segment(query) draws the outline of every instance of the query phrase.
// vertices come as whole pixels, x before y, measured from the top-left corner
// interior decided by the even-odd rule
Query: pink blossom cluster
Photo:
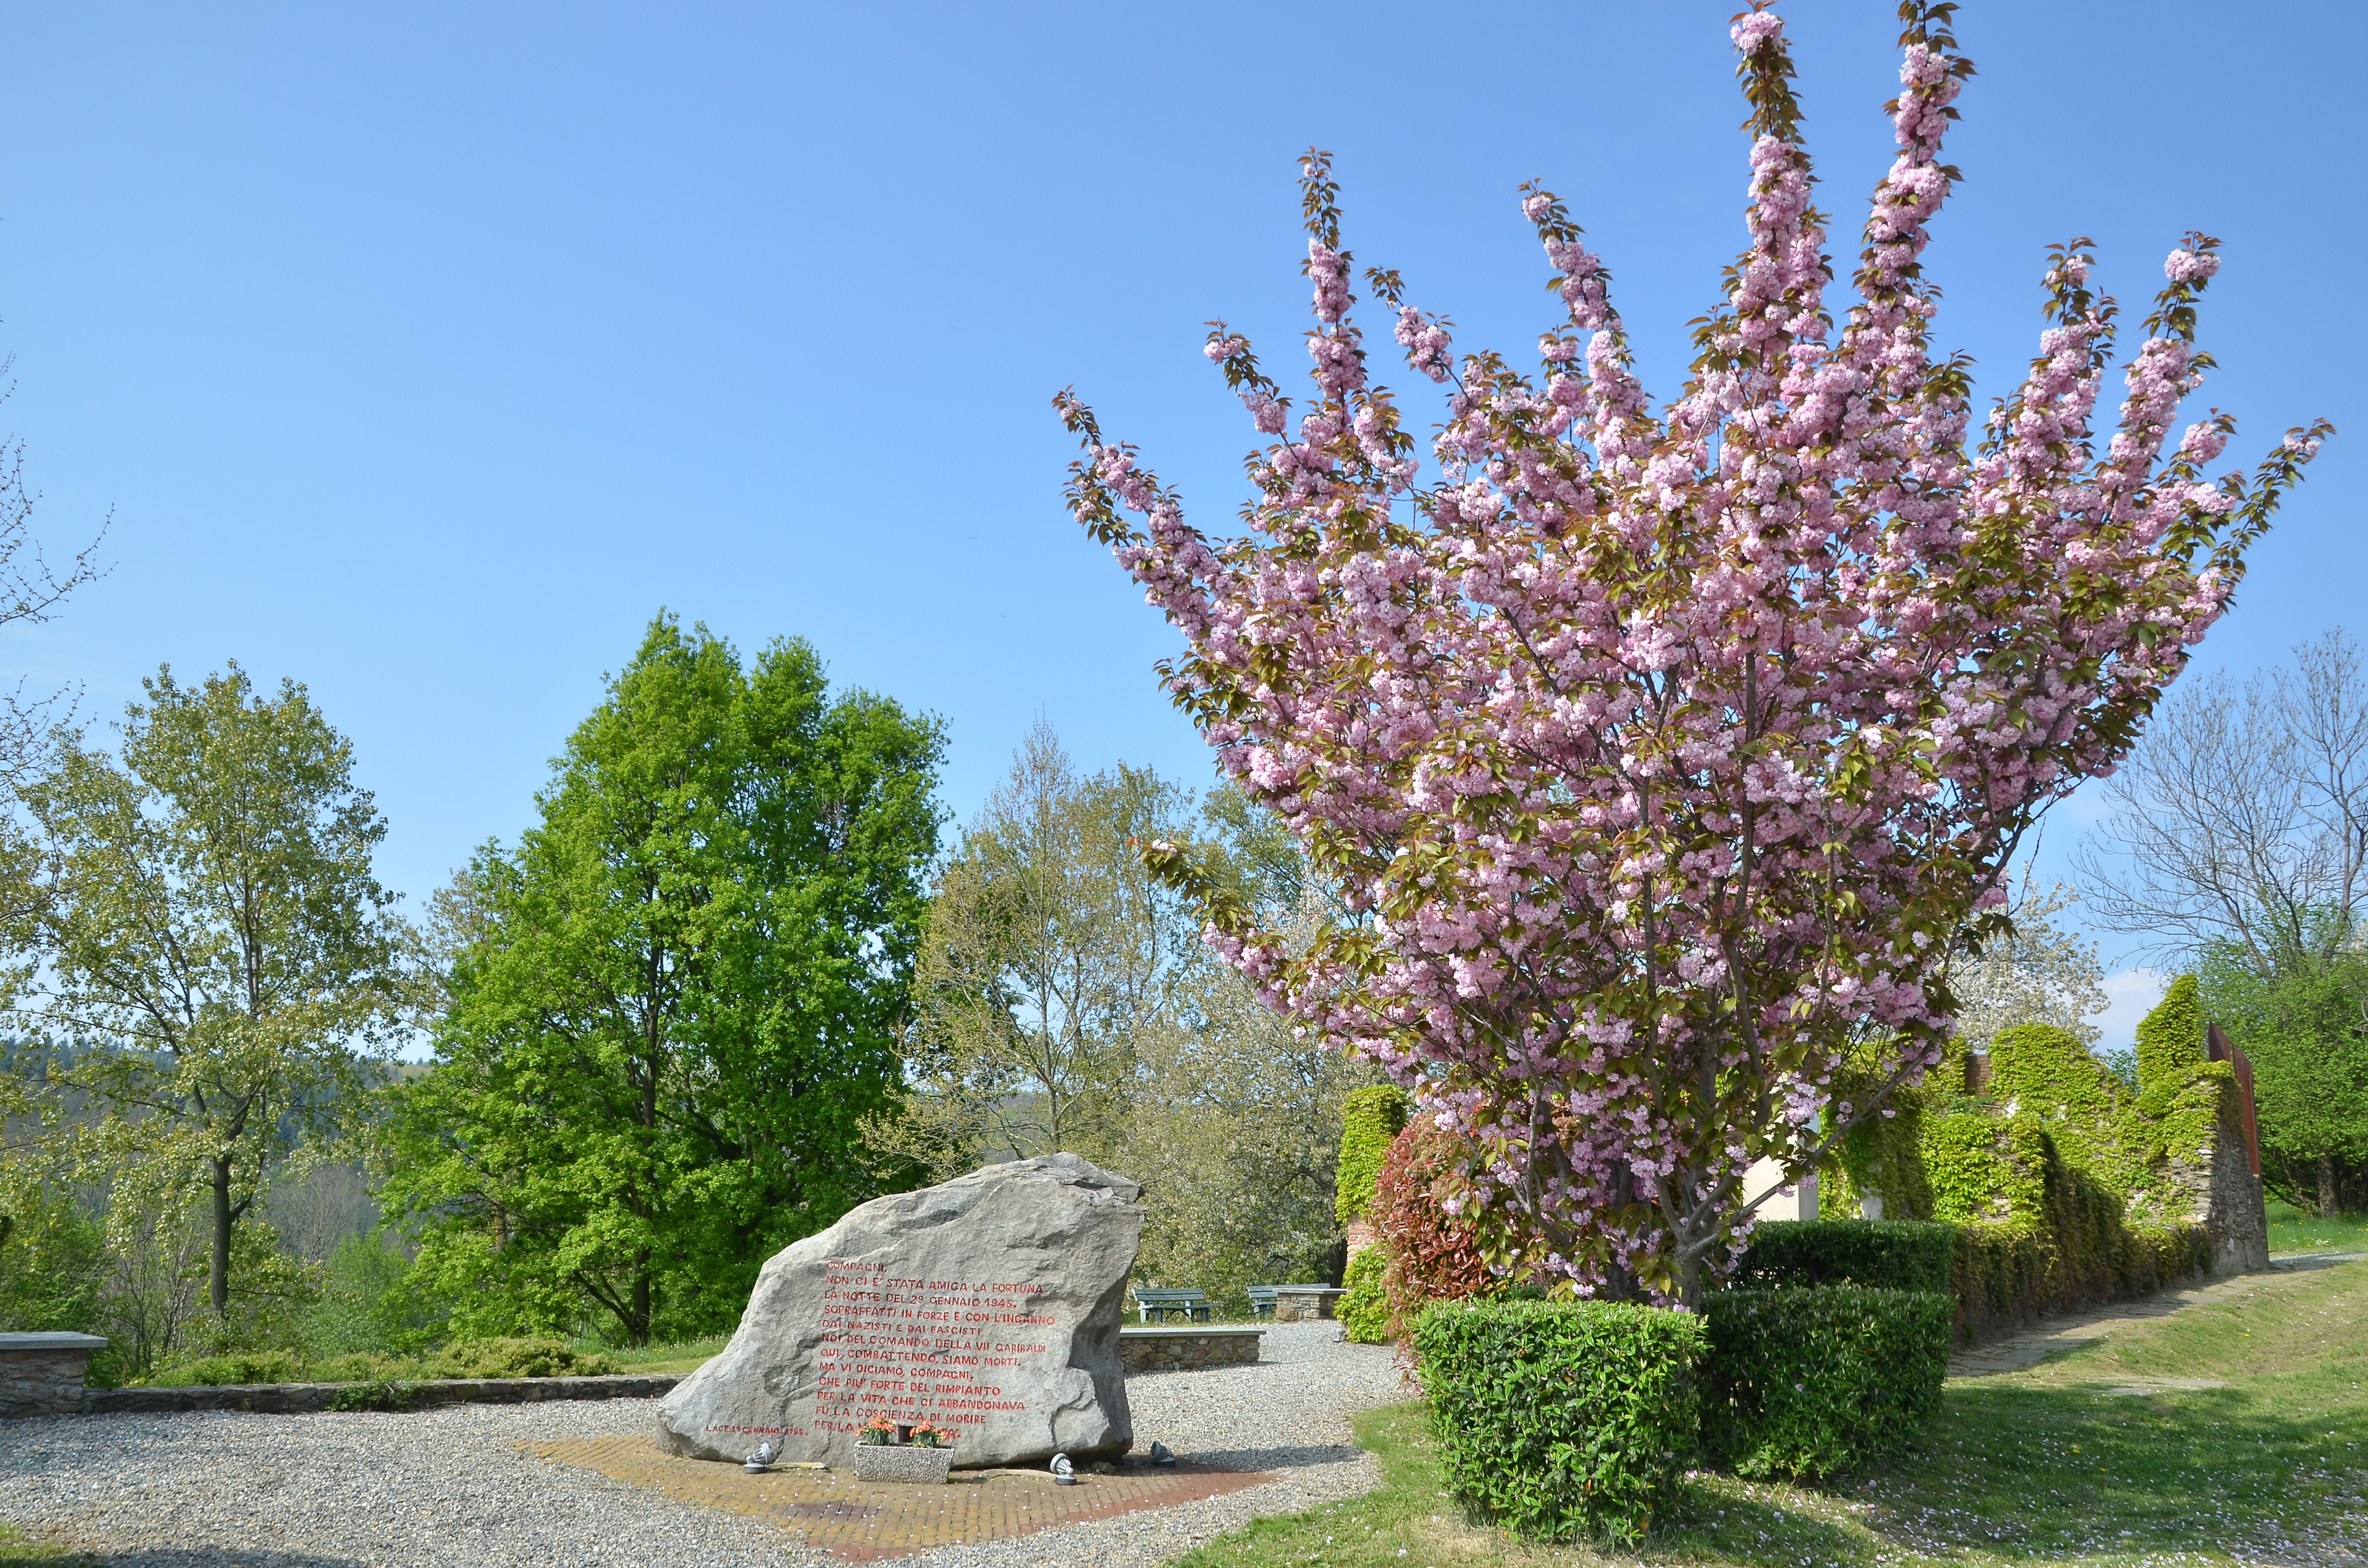
[[[1056,403],[1084,444],[1070,503],[1187,639],[1167,679],[1244,791],[1286,821],[1356,917],[1296,944],[1212,895],[1211,942],[1284,1015],[1380,1062],[1483,1153],[1458,1203],[1483,1215],[1504,1268],[1685,1300],[1731,1264],[1751,1222],[1742,1176],[1761,1157],[1797,1172],[1937,1061],[1950,1018],[1946,958],[2002,899],[2000,871],[2045,807],[2118,762],[2235,587],[2248,547],[2327,430],[2297,431],[2254,473],[2203,479],[2234,425],[2216,412],[2163,448],[2208,362],[2194,349],[2194,304],[2219,262],[2206,235],[2175,251],[2101,453],[2093,422],[2114,337],[2114,303],[2089,291],[2086,241],[2052,254],[2039,356],[1972,445],[1968,368],[1930,349],[1938,298],[1919,263],[1955,174],[1937,160],[1967,65],[1946,29],[1947,6],[1911,6],[1893,127],[1899,154],[1875,188],[1850,299],[1838,311],[1778,15],[1761,4],[1733,25],[1754,120],[1745,250],[1678,400],[1656,413],[1638,380],[1605,271],[1551,191],[1522,191],[1568,318],[1543,336],[1534,376],[1486,351],[1452,363],[1444,323],[1387,297],[1408,366],[1450,389],[1425,487],[1391,393],[1369,377],[1326,157],[1306,162],[1315,395],[1292,436],[1247,342],[1217,323],[1208,348],[1272,443],[1252,454],[1248,536],[1213,543],[1186,523],[1178,502],[1068,393]],[[1190,859],[1163,848],[1159,863],[1189,883]]]

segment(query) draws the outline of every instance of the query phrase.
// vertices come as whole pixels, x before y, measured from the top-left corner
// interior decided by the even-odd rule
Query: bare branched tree
[[[0,444],[0,626],[45,623],[74,590],[105,574],[97,554],[107,530],[107,524],[61,568],[52,568],[31,528],[36,497],[24,484],[21,442]],[[50,733],[70,718],[74,693],[69,687],[40,695],[28,691],[29,682],[20,676],[13,689],[0,693],[0,783],[12,788],[25,781],[43,760]],[[14,359],[0,359],[0,376],[5,376]]]
[[[2272,667],[2239,687],[2224,674],[2180,685],[2158,711],[2135,753],[2106,786],[2109,815],[2076,858],[2089,906],[2106,927],[2151,938],[2147,955],[2178,962],[2219,941],[2239,948],[2258,972],[2269,975],[2290,959],[2318,961],[2352,940],[2368,891],[2368,687],[2358,646],[2340,629],[2294,649],[2294,668]]]

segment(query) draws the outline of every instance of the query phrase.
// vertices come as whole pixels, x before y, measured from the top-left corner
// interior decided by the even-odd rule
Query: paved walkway
[[[668,1456],[649,1435],[521,1444],[541,1457],[655,1490],[677,1501],[713,1506],[789,1528],[811,1544],[850,1562],[873,1562],[940,1547],[977,1544],[1087,1520],[1103,1519],[1219,1496],[1274,1481],[1273,1474],[1224,1471],[1190,1463],[1156,1467],[1140,1457],[1080,1471],[1076,1487],[1059,1487],[1042,1469],[956,1471],[946,1487],[866,1483],[845,1472],[799,1467],[751,1477],[734,1466]]]
[[[2134,1322],[2164,1317],[2191,1306],[2230,1299],[2285,1275],[2318,1269],[2368,1258],[2368,1253],[2348,1252],[2290,1255],[2272,1258],[2268,1273],[2241,1275],[2191,1287],[2165,1290],[2080,1312],[2048,1318],[2029,1329],[2003,1339],[1957,1351],[1950,1359],[1949,1377],[1973,1379],[2024,1369],[2052,1356],[2108,1338],[2118,1327]]]

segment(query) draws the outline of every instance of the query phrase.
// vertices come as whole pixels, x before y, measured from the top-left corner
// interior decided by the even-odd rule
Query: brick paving
[[[956,1471],[946,1486],[863,1483],[842,1471],[780,1469],[752,1477],[735,1466],[668,1455],[648,1436],[630,1436],[524,1442],[520,1448],[548,1460],[657,1491],[678,1501],[717,1507],[780,1526],[849,1562],[882,1561],[950,1545],[985,1543],[1070,1523],[1103,1519],[1224,1495],[1274,1480],[1269,1473],[1225,1471],[1185,1461],[1156,1468],[1138,1460],[1111,1474],[1081,1473],[1075,1487],[1056,1487],[1048,1472],[1019,1470]]]

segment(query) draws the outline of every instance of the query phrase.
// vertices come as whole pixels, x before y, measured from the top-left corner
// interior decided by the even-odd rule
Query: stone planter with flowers
[[[912,1425],[895,1424],[882,1418],[868,1423],[860,1434],[853,1459],[853,1471],[858,1481],[942,1484],[949,1480],[952,1453],[952,1434],[926,1422]]]

